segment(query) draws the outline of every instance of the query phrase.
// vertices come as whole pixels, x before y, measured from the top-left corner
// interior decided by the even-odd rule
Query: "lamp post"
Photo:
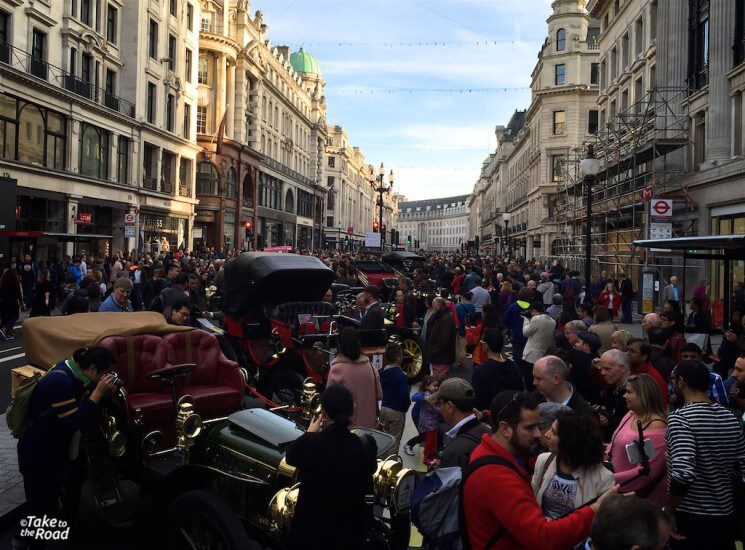
[[[505,226],[505,239],[507,247],[507,257],[511,256],[510,255],[510,244],[509,229],[510,215],[507,211],[503,215]]]
[[[583,179],[587,198],[587,215],[585,233],[585,283],[587,291],[589,292],[591,273],[592,243],[591,244],[592,208],[592,199],[593,185],[600,170],[600,162],[595,158],[593,145],[588,145],[587,152],[587,156],[580,163],[580,171],[583,175]]]
[[[385,168],[382,162],[379,169],[377,180],[378,182],[378,186],[375,190],[378,194],[378,203],[379,211],[378,230],[380,233],[380,250],[383,251],[383,239],[384,235],[383,230],[383,194],[391,191],[394,183],[394,177],[393,170],[390,171],[388,178],[388,186],[386,186],[384,181],[385,177]]]

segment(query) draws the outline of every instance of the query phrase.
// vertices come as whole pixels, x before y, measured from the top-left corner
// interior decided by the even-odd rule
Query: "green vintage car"
[[[288,531],[299,490],[295,469],[284,462],[285,450],[300,436],[320,404],[314,382],[305,381],[300,410],[244,407],[245,372],[224,357],[214,336],[199,330],[185,330],[167,325],[157,313],[124,314],[103,313],[29,319],[24,327],[30,360],[41,368],[49,367],[77,347],[99,345],[110,349],[117,358],[116,371],[123,385],[82,432],[80,454],[61,499],[64,515],[74,518],[83,479],[88,478],[97,505],[105,521],[119,527],[133,523],[135,516],[126,486],[136,484],[139,503],[147,502],[145,517],[158,518],[157,533],[166,547],[212,549],[281,548]],[[409,507],[414,485],[414,472],[403,467],[399,456],[389,456],[394,437],[375,430],[359,430],[357,435],[370,434],[377,441],[379,464],[368,500],[370,514],[365,548],[407,549],[410,531]]]

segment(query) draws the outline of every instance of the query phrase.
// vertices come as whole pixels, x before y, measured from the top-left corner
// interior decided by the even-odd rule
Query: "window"
[[[331,167],[335,167],[335,157],[330,156],[329,158],[328,156],[328,166]]]
[[[92,125],[84,124],[81,134],[80,174],[100,179],[106,179],[108,175],[109,147],[109,132]]]
[[[116,73],[114,70],[108,68],[106,69],[105,86],[105,91],[107,98],[113,100],[116,95]]]
[[[173,132],[174,128],[175,108],[175,98],[173,94],[168,94],[167,98],[166,113],[166,130]]]
[[[301,189],[302,190],[298,190],[297,207],[297,215],[302,216],[308,218],[312,218],[312,211],[313,195],[310,193]]]
[[[694,89],[699,89],[705,86],[708,82],[709,42],[709,0],[691,0],[689,11],[692,23],[689,27],[689,58],[688,77],[690,86]]]
[[[294,210],[295,209],[294,196],[292,189],[288,189],[285,195],[285,211],[289,213],[295,213]]]
[[[589,110],[588,117],[588,130],[587,130],[589,134],[596,134],[598,130],[598,126],[599,122],[598,117],[598,110]]]
[[[156,85],[152,83],[148,83],[147,88],[147,121],[150,123],[154,123],[155,120],[156,110],[155,104],[156,100]]]
[[[125,136],[118,136],[117,153],[117,181],[121,184],[129,184],[129,167],[130,141]]]
[[[197,195],[209,195],[216,196],[218,193],[219,176],[215,167],[212,163],[206,162],[198,163],[197,172]]]
[[[190,140],[191,135],[190,131],[191,125],[191,104],[184,103],[184,108],[182,128],[183,137]]]
[[[169,3],[169,14],[175,17],[177,14],[177,0],[170,0]]]
[[[185,51],[185,80],[188,82],[193,82],[192,78],[193,68],[192,64],[193,62],[193,51],[187,48]]]
[[[107,29],[106,36],[108,42],[115,44],[117,43],[117,28],[118,10],[113,6],[109,4],[107,8]]]
[[[566,48],[566,30],[562,28],[559,28],[556,34],[556,51],[564,51]]]
[[[190,32],[194,30],[194,9],[192,4],[188,3],[187,4],[187,11],[186,9],[187,15],[187,28]]]
[[[207,106],[197,106],[197,119],[196,123],[197,129],[197,133],[202,134],[207,134]]]
[[[610,66],[610,74],[609,83],[613,82],[618,76],[618,57],[617,48],[612,48],[610,55],[611,59]]]
[[[30,64],[30,73],[35,76],[46,80],[48,75],[48,69],[46,61],[46,41],[47,37],[45,33],[37,29],[33,29],[32,38],[32,54]]]
[[[262,173],[260,174],[259,193],[259,205],[278,210],[280,210],[280,204],[281,182],[275,178]]]
[[[694,136],[694,159],[695,163],[694,170],[706,160],[706,122],[705,113],[702,112],[696,115],[695,119]]]
[[[212,25],[212,13],[202,11],[201,16],[201,31],[206,32],[210,32]]]
[[[202,54],[200,53],[198,61],[198,84],[208,84],[208,59],[206,54]]]
[[[169,34],[168,41],[168,66],[169,70],[173,72],[175,70],[176,54],[176,38],[172,35]]]
[[[327,179],[327,183],[328,187],[333,187],[335,182],[335,177],[333,176],[328,176]]]
[[[565,111],[553,111],[553,135],[563,135],[565,132]]]
[[[623,35],[622,44],[622,69],[628,68],[630,61],[630,43],[629,34],[627,33]]]
[[[334,226],[334,220],[333,216],[328,216],[327,219],[326,227],[330,228]]]
[[[91,8],[92,8],[90,0],[81,0],[81,4],[80,19],[83,23],[90,26],[91,20]]]
[[[237,195],[236,180],[236,173],[235,169],[231,166],[228,170],[226,181],[226,198],[231,199],[235,199]]]
[[[634,103],[635,111],[638,115],[643,108],[642,104],[642,100],[644,93],[644,87],[643,76],[641,76],[635,81],[634,90]]]
[[[153,59],[157,60],[158,56],[158,24],[154,20],[150,20],[149,27],[149,57]]]
[[[600,65],[597,63],[591,63],[591,68],[590,83],[593,84],[599,84]]]
[[[0,10],[0,44],[10,44],[10,14],[4,11]],[[2,54],[3,50],[0,50],[0,61],[4,61],[7,62],[7,56],[2,58],[3,52]]]
[[[84,83],[91,83],[92,79],[92,73],[93,59],[91,55],[87,53],[83,53],[82,55],[81,74],[81,78]]]
[[[559,64],[555,66],[555,85],[561,85],[565,84],[565,71],[566,69],[565,64]]]
[[[635,32],[634,30],[635,38],[635,56],[638,56],[642,53],[644,44],[644,29],[643,18],[639,17],[635,23]]]

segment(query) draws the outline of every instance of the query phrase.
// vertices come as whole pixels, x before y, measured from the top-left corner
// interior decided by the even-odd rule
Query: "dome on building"
[[[293,68],[296,72],[303,73],[309,73],[321,75],[320,67],[318,61],[301,47],[299,51],[291,54],[290,61]]]

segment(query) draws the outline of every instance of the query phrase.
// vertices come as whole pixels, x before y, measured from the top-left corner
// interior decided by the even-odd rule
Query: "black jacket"
[[[449,310],[441,309],[432,315],[428,321],[426,332],[426,340],[425,344],[426,348],[427,359],[430,364],[443,365],[452,365],[455,361],[455,347],[456,329],[454,320]]]
[[[417,320],[418,314],[418,308],[417,301],[412,292],[413,291],[408,291],[404,296],[403,308],[404,318],[404,326],[410,328],[411,328],[413,323]]]
[[[522,374],[514,362],[508,359],[501,363],[492,359],[488,359],[483,364],[475,367],[472,374],[471,381],[476,398],[474,407],[481,411],[489,408],[494,397],[499,393],[506,390],[512,390],[523,391],[524,387]]]
[[[377,465],[376,458],[377,450],[374,440],[367,438],[367,449],[360,438],[347,430],[332,425],[319,433],[307,433],[299,437],[286,452],[286,460],[288,464],[297,468],[300,493],[290,529],[288,544],[288,549],[356,549],[362,546],[366,510],[363,497],[372,490],[372,477]]]
[[[374,303],[367,311],[362,319],[360,329],[363,330],[379,330],[383,329],[385,320],[383,311],[379,303]]]
[[[492,430],[488,425],[480,421],[476,418],[473,418],[460,427],[455,437],[450,442],[446,444],[442,452],[440,467],[452,467],[459,466],[463,468],[468,465],[471,453],[481,442],[482,434],[491,434]]]

